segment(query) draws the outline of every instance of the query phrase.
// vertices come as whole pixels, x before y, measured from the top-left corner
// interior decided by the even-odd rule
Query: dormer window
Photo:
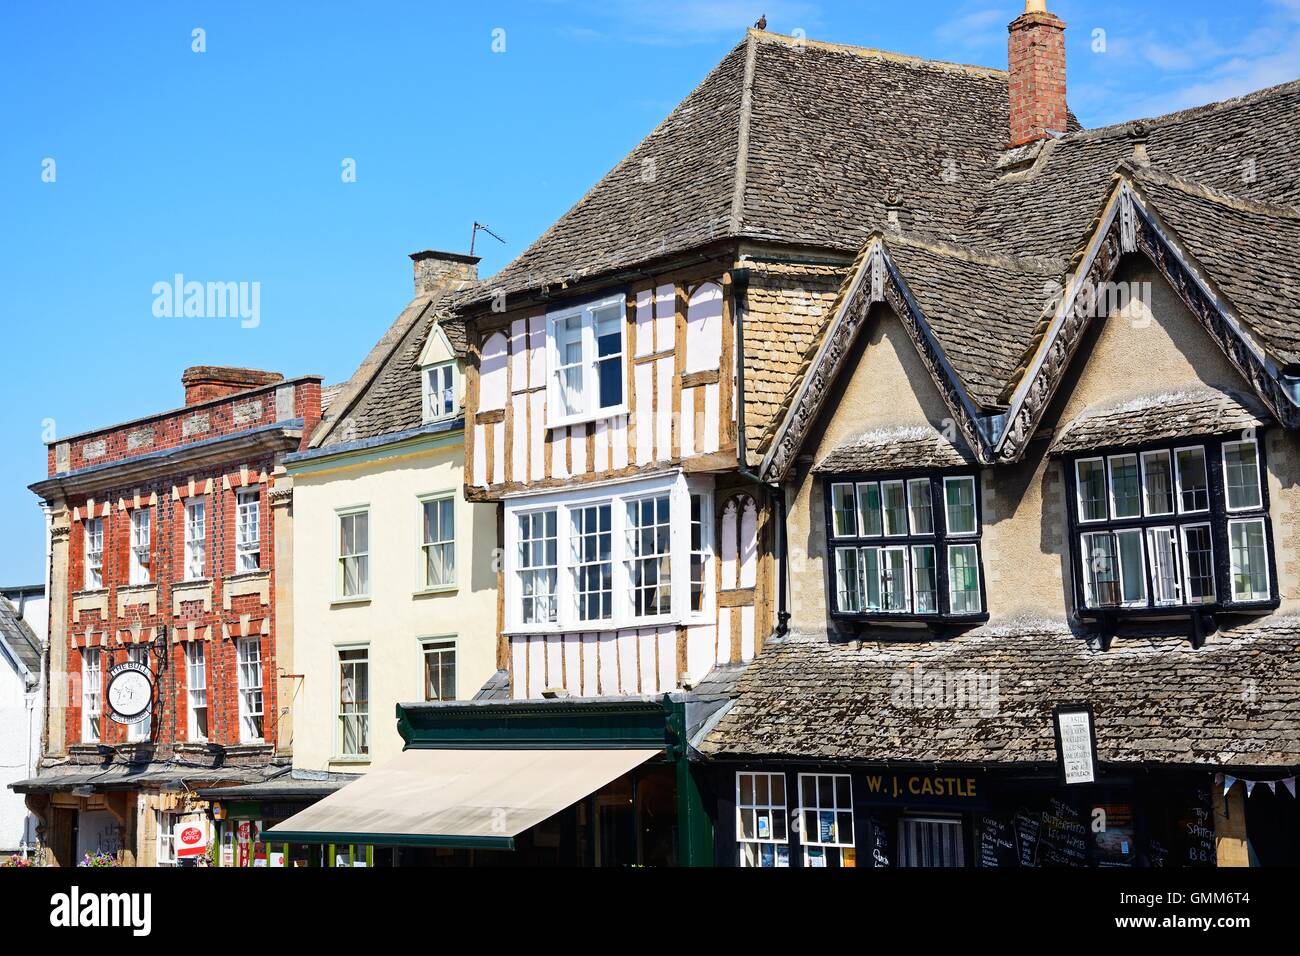
[[[1250,605],[1275,601],[1271,532],[1258,442],[1253,438],[1215,440],[1101,454],[1084,454],[1065,460],[1073,504],[1071,510],[1078,605],[1087,610],[1157,611],[1171,608]]]
[[[623,412],[625,408],[625,305],[623,297],[619,295],[552,312],[547,317],[548,366],[549,370],[548,425],[554,427],[594,420]]]
[[[825,481],[831,561],[831,615],[844,619],[913,620],[971,619],[984,617],[980,551],[980,525],[976,476],[969,474],[918,474],[893,476],[833,476]]]
[[[456,364],[454,360],[433,364],[423,369],[423,405],[425,422],[434,422],[452,418],[458,413],[457,378]]]

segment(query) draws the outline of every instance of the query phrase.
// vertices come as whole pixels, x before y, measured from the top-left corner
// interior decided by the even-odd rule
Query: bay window
[[[711,495],[689,488],[685,477],[677,476],[552,494],[506,504],[506,595],[508,628],[518,631],[593,629],[662,622],[704,612],[713,603],[713,512]]]
[[[825,485],[830,539],[832,613],[839,616],[868,617],[967,617],[983,614],[976,477],[972,475],[925,476],[871,479],[830,478]]]
[[[1079,598],[1084,609],[1153,609],[1194,606],[1248,604],[1274,600],[1270,527],[1258,443],[1253,439],[1217,441],[1077,458],[1067,462],[1066,473],[1073,497],[1072,518]]]
[[[618,295],[553,312],[547,316],[548,357],[549,363],[548,428],[592,420],[621,412],[625,407],[625,304],[622,296]]]

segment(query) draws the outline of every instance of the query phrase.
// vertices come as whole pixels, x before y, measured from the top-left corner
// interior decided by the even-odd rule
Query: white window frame
[[[547,427],[551,428],[599,420],[625,413],[628,407],[627,365],[629,348],[625,296],[618,294],[567,307],[547,314],[546,321],[547,388]],[[618,355],[620,366],[621,400],[616,406],[599,407],[599,381],[595,313],[614,306],[618,307],[621,345]],[[582,409],[570,415],[560,415],[559,372],[561,364],[556,334],[557,325],[575,316],[581,317]]]
[[[236,645],[237,689],[239,724],[239,738],[241,743],[262,743],[265,738],[265,671],[261,650],[261,640],[259,636],[237,638]],[[256,684],[246,683],[246,673],[255,663],[258,680]],[[245,648],[252,646],[257,649],[257,660],[245,660]],[[252,722],[256,717],[261,719],[261,735],[254,736],[252,732],[254,728]],[[250,705],[250,699],[252,694],[257,694],[258,708],[255,712]]]
[[[949,615],[955,617],[984,613],[985,608],[983,603],[981,566],[982,553],[977,541],[960,541],[954,542],[948,541],[946,545],[947,551],[948,599]],[[954,548],[968,548],[974,550],[975,558],[973,565],[975,573],[975,585],[974,590],[977,606],[973,609],[955,610],[953,601],[954,591],[953,587],[954,577],[953,573],[952,552]]]
[[[1084,464],[1096,463],[1100,465],[1103,484],[1103,501],[1109,509],[1109,478],[1105,458],[1100,457],[1082,458],[1075,460],[1075,469],[1076,511],[1078,522],[1082,524],[1102,523],[1111,519],[1109,513],[1099,518],[1090,518],[1085,516],[1082,490],[1084,483],[1080,476],[1080,467]]]
[[[207,568],[206,513],[206,498],[193,498],[184,503],[184,581],[194,581],[204,579]]]
[[[335,600],[340,602],[368,600],[371,596],[372,584],[372,572],[369,546],[371,534],[369,521],[370,509],[369,505],[359,505],[335,510]],[[343,551],[343,532],[344,522],[349,519],[354,519],[363,516],[365,520],[366,548],[346,555]],[[355,561],[359,559],[365,573],[364,588],[355,594],[347,594],[346,589],[346,562],[350,560]]]
[[[421,373],[423,422],[430,423],[454,419],[460,411],[459,398],[459,371],[455,360],[451,359],[422,366]],[[450,382],[446,385],[451,391],[450,409],[446,407],[442,399],[443,383],[440,381],[436,390],[431,379],[435,376],[441,377],[444,372],[450,372]]]
[[[253,573],[262,569],[261,552],[262,531],[260,486],[251,486],[236,490],[235,521],[235,574]],[[247,537],[246,531],[250,528],[257,533]]]
[[[806,867],[810,865],[810,849],[821,848],[827,857],[832,850],[840,851],[841,862],[843,849],[855,849],[856,823],[852,795],[852,778],[851,774],[829,773],[798,773],[796,796],[799,824],[798,831],[803,852],[803,862]],[[820,813],[831,812],[835,817],[835,839],[824,842],[820,837]],[[820,803],[821,778],[831,778],[832,805],[824,806]],[[812,806],[805,805],[804,784],[806,779],[813,779],[817,798]],[[841,806],[839,802],[838,783],[841,779],[847,781],[849,790],[847,805]],[[849,832],[846,840],[840,825],[840,816],[843,812],[849,815]],[[809,813],[818,823],[818,827],[809,827]]]
[[[373,680],[370,665],[369,645],[364,642],[335,645],[334,663],[335,667],[335,736],[334,749],[336,759],[353,760],[370,760],[372,753],[369,719],[371,710]],[[366,687],[365,710],[343,711],[343,686],[345,666],[355,667],[364,664],[366,676]],[[344,749],[344,718],[353,719],[359,727],[358,739],[364,749],[355,753]],[[344,660],[344,653],[362,651],[365,657]]]
[[[1209,458],[1208,451],[1205,445],[1192,445],[1173,448],[1172,460],[1175,478],[1176,494],[1175,502],[1177,514],[1182,515],[1190,514],[1195,515],[1207,514],[1211,513],[1213,504],[1213,490],[1209,483]],[[1179,463],[1179,454],[1188,451],[1199,451],[1202,456],[1206,480],[1206,487],[1205,491],[1207,502],[1205,508],[1193,509],[1186,509],[1183,505],[1183,481],[1181,465]]]
[[[1176,474],[1176,465],[1172,449],[1165,448],[1145,451],[1140,454],[1140,475],[1142,514],[1147,517],[1168,517],[1176,514],[1178,505],[1178,492]],[[1167,456],[1169,466],[1168,473],[1170,489],[1170,511],[1153,511],[1148,508],[1147,491],[1148,460],[1161,455]]]
[[[84,527],[84,584],[86,590],[99,590],[104,588],[103,561],[104,518],[87,518]]]
[[[916,537],[935,535],[932,481],[929,477],[907,479],[905,489],[905,497],[907,512],[907,519],[911,536]],[[930,518],[930,527],[927,531],[918,529],[916,519],[917,509],[913,507],[913,488],[918,485],[924,487],[924,500],[926,507],[918,510],[928,511]]]
[[[152,583],[152,530],[151,509],[147,507],[130,510],[129,517],[130,538],[129,545],[129,569],[128,580],[130,586],[142,586]]]
[[[880,484],[880,507],[883,536],[887,538],[908,537],[910,528],[910,504],[907,481],[900,479],[881,479]],[[892,486],[901,492],[902,516],[902,529],[890,530],[889,508],[886,502],[886,488]]]
[[[184,644],[187,718],[187,739],[191,742],[207,742],[209,734],[198,732],[197,712],[200,708],[205,712],[205,724],[209,724],[211,714],[208,695],[207,664],[206,645],[201,641],[191,641]],[[202,686],[196,686],[195,674],[202,674]],[[196,704],[197,694],[202,694],[202,704],[201,708]]]
[[[1261,510],[1264,506],[1263,481],[1258,443],[1254,438],[1234,441],[1224,441],[1221,445],[1220,456],[1223,484],[1223,495],[1225,512],[1233,514]],[[1258,500],[1256,504],[1232,507],[1227,462],[1229,447],[1251,446],[1254,450],[1255,456],[1254,468],[1256,496]]]
[[[613,512],[615,505],[612,500],[597,500],[567,508],[569,559],[569,573],[572,577],[570,583],[573,595],[575,620],[588,624],[599,626],[613,619],[615,599],[613,587],[615,552],[613,525]],[[581,555],[580,539],[605,535],[609,535],[610,543],[608,561],[588,560]],[[609,566],[609,592],[602,587],[595,590],[584,590],[582,570],[602,566]],[[585,617],[583,611],[585,599],[595,595],[602,608],[604,604],[603,596],[608,595],[609,613],[593,617]],[[599,517],[595,531],[585,526],[585,515],[593,511],[599,516],[602,509],[607,509],[609,513],[609,530],[601,531],[599,527]],[[557,560],[558,564],[559,532],[557,514]],[[583,522],[579,522],[579,516],[583,516]],[[579,523],[584,525],[580,530]]]
[[[460,677],[459,642],[457,635],[441,635],[439,636],[426,636],[418,639],[421,685],[418,700],[432,700],[428,696],[428,656],[432,651],[441,654],[449,651],[452,657],[453,679],[452,697],[438,699],[443,700],[460,700]]]
[[[103,696],[102,675],[103,653],[100,647],[88,647],[82,649],[82,729],[81,740],[86,743],[98,743],[103,739]]]
[[[736,775],[735,829],[738,865],[742,867],[763,867],[762,847],[772,846],[772,867],[789,867],[789,834],[790,828],[788,783],[785,772],[739,771]],[[758,784],[760,777],[766,780],[769,798],[764,802],[758,801]],[[752,813],[755,822],[752,837],[745,834],[744,822],[746,813]],[[742,799],[742,781],[749,778],[752,797],[750,803]],[[779,802],[774,798],[773,780],[781,780],[782,798]],[[762,836],[759,829],[766,819],[769,835]],[[777,847],[785,847],[784,862],[780,861]],[[778,830],[785,835],[777,836]]]
[[[944,476],[942,489],[945,524],[945,534],[947,538],[977,538],[981,532],[981,519],[979,503],[979,486],[975,476],[968,475]],[[969,531],[954,531],[952,527],[947,490],[948,486],[953,483],[968,484],[972,491],[972,500],[973,528]],[[883,519],[883,496],[882,498],[882,521]]]
[[[687,579],[686,612],[691,621],[715,621],[716,605],[717,556],[715,526],[717,519],[712,491],[688,486],[687,542],[692,545],[688,564]],[[702,558],[703,587],[701,605],[697,611],[690,608],[690,590],[693,586],[692,571],[690,565],[697,554]],[[695,496],[701,500],[701,551],[694,550],[691,534],[692,519],[689,513],[691,501]]]
[[[851,482],[835,482],[830,485],[831,500],[832,530],[833,536],[839,538],[850,538],[858,536],[858,499],[856,485]],[[836,526],[837,517],[843,510],[836,507],[838,489],[847,489],[849,496],[849,508],[847,514],[853,526],[842,530]]]
[[[682,622],[689,618],[690,542],[690,494],[710,490],[711,486],[678,473],[669,476],[623,482],[598,482],[567,491],[506,500],[505,537],[506,634],[525,634],[602,631],[661,623]],[[638,618],[632,612],[631,587],[628,566],[626,504],[631,500],[667,492],[670,496],[669,545],[671,603],[669,613]],[[570,509],[607,501],[611,502],[613,545],[613,618],[608,621],[577,621],[573,585],[570,539],[571,528]],[[526,624],[522,619],[522,589],[518,556],[519,542],[519,516],[556,511],[556,621]]]
[[[1229,600],[1235,603],[1253,603],[1270,600],[1272,595],[1272,584],[1269,557],[1270,553],[1267,522],[1263,516],[1232,519],[1227,522],[1227,544],[1229,551]],[[1235,588],[1235,579],[1238,572],[1236,554],[1233,544],[1233,527],[1238,526],[1256,524],[1260,526],[1263,540],[1263,548],[1262,555],[1264,575],[1264,590],[1262,595],[1253,592],[1248,597],[1238,597]]]
[[[457,517],[456,512],[457,496],[455,491],[440,491],[417,496],[416,532],[417,536],[417,591],[422,593],[452,591],[458,588]],[[426,542],[424,532],[425,527],[424,512],[426,505],[436,503],[440,504],[445,501],[451,501],[451,537]],[[451,557],[451,571],[449,580],[439,584],[432,584],[428,578],[428,564],[427,553],[431,547],[447,547]],[[439,532],[445,533],[439,519]]]
[[[1179,526],[1179,541],[1182,569],[1183,603],[1188,606],[1193,606],[1218,603],[1221,599],[1218,592],[1217,569],[1215,563],[1213,525],[1207,521],[1187,523]],[[1190,563],[1188,556],[1187,532],[1191,530],[1205,528],[1208,532],[1211,575],[1212,595],[1209,600],[1192,598],[1190,583]]]
[[[1135,520],[1143,517],[1144,505],[1143,470],[1140,457],[1136,453],[1128,452],[1106,456],[1105,474],[1107,485],[1107,500],[1109,511],[1108,520]],[[1134,459],[1137,484],[1137,500],[1138,508],[1135,514],[1119,515],[1116,505],[1115,486],[1115,462],[1121,459]]]
[[[1151,603],[1153,607],[1177,607],[1183,604],[1184,585],[1181,566],[1183,562],[1181,536],[1175,524],[1153,526],[1145,528],[1145,545],[1148,569],[1152,586]],[[1158,535],[1169,541],[1171,545],[1170,555],[1172,562],[1172,582],[1174,590],[1173,600],[1157,599],[1156,584],[1164,579],[1157,576],[1152,557],[1157,553],[1151,541]]]
[[[171,811],[155,810],[155,815],[157,834],[156,851],[156,865],[161,867],[168,866],[174,866],[178,863],[175,851],[175,827],[180,815]]]

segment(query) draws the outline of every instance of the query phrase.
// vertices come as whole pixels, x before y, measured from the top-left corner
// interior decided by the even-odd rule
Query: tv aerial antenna
[[[476,240],[479,230],[484,232],[506,245],[506,241],[485,224],[475,221],[473,225],[469,255],[474,254]]]

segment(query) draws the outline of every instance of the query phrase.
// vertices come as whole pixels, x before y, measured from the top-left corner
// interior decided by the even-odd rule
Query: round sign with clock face
[[[116,666],[110,671],[106,695],[112,719],[120,723],[134,723],[148,718],[151,710],[153,687],[152,677],[146,664],[131,661]]]

